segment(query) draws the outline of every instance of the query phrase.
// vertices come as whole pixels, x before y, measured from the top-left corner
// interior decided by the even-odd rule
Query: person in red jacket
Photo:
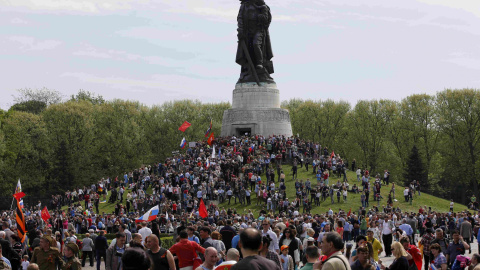
[[[198,258],[197,252],[203,254],[205,253],[205,249],[197,243],[193,241],[188,241],[188,234],[186,230],[182,230],[179,235],[180,237],[180,241],[171,247],[169,250],[172,254],[176,254],[179,262],[179,266],[180,270],[192,270],[194,265],[194,261]]]
[[[422,255],[419,249],[415,245],[411,245],[408,237],[403,237],[400,239],[400,243],[401,243],[408,254],[407,259],[410,267],[411,266],[412,266],[414,262],[417,267],[417,269],[422,269]]]

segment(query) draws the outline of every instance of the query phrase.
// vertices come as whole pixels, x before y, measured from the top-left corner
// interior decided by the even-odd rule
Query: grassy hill
[[[398,200],[392,204],[396,209],[397,205],[403,211],[409,211],[418,212],[420,206],[432,207],[433,211],[449,212],[449,205],[450,201],[433,196],[422,192],[419,197],[418,193],[414,196],[412,205],[404,200],[403,193],[404,187],[396,184],[395,193],[395,198]],[[322,202],[320,206],[312,206],[311,214],[318,214],[327,212],[330,208],[336,213],[339,209],[357,211],[361,205],[361,194],[356,194],[349,192],[347,197],[347,201],[343,202],[343,196],[338,204],[336,194],[334,195],[335,203],[331,204],[330,198]],[[228,202],[220,204],[221,207],[236,209],[238,213],[245,213],[251,209],[255,213],[261,210],[264,204],[256,206],[256,195],[252,195],[252,201],[251,205],[246,206],[239,203],[235,204],[233,199],[228,206]],[[296,198],[295,191],[295,181],[292,177],[291,165],[282,165],[282,168],[286,175],[285,181],[287,197],[291,201]],[[303,168],[298,167],[298,179],[305,182],[308,177],[313,185],[316,185],[316,178],[310,166],[308,172]],[[380,211],[386,205],[389,192],[391,188],[391,184],[387,187],[382,185],[381,194],[383,198],[380,202]],[[361,182],[357,181],[355,172],[348,171],[347,178],[351,188],[355,182],[359,187]],[[466,206],[455,203],[454,211],[467,210]],[[373,200],[373,192],[371,189],[369,202],[371,207],[378,202]],[[339,178],[335,176],[330,176],[329,185],[335,184]],[[375,179],[371,176],[370,183],[373,183]],[[266,179],[263,174],[262,180]],[[275,185],[278,187],[278,180]],[[360,190],[364,189],[360,186]],[[301,210],[304,210],[302,205]]]
[[[422,192],[419,197],[418,192],[414,197],[412,205],[404,201],[403,193],[404,187],[396,184],[396,191],[395,198],[398,200],[392,204],[396,209],[397,205],[403,211],[410,211],[417,212],[420,206],[432,207],[433,211],[449,212],[449,205],[450,201],[433,196]],[[335,203],[332,205],[329,198],[319,206],[312,206],[311,214],[318,214],[327,212],[331,207],[336,213],[339,209],[357,211],[361,205],[360,194],[355,194],[349,191],[346,202],[341,199],[340,203],[337,203],[336,195],[334,195]],[[251,209],[255,213],[259,212],[264,204],[260,205],[256,205],[256,196],[252,194],[252,201],[251,205],[241,205],[240,203],[234,204],[233,197],[229,206],[228,202],[220,204],[221,207],[236,209],[238,213],[245,213]],[[286,188],[287,196],[291,201],[296,198],[295,191],[295,182],[292,178],[291,165],[283,165],[282,168],[286,175]],[[313,187],[316,183],[316,178],[310,166],[308,172],[304,168],[298,168],[298,179],[304,181],[309,177]],[[110,203],[101,203],[99,207],[100,213],[113,213],[115,205]],[[380,202],[380,207],[386,204],[391,185],[387,187],[382,185],[381,193],[383,198]],[[356,178],[356,173],[349,171],[346,176],[351,187],[356,183],[358,187],[360,183]],[[455,202],[454,211],[460,211],[468,208]],[[329,185],[336,183],[339,178],[335,176],[330,176]],[[378,203],[373,200],[373,192],[370,193],[370,207]],[[151,188],[146,192],[151,195]],[[372,176],[370,182],[375,182]],[[124,205],[125,203],[126,194],[124,194]],[[264,174],[261,179],[266,179]],[[275,185],[278,187],[278,180]]]

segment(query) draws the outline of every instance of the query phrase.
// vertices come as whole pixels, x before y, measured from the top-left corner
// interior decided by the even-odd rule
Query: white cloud
[[[149,0],[104,0],[100,1],[94,0],[0,0],[0,5],[21,8],[27,8],[33,10],[65,11],[72,11],[92,13],[98,13],[102,11],[125,10],[129,10],[134,8],[134,5],[150,2]]]
[[[480,17],[480,1],[472,0],[453,0],[455,1],[449,0],[417,0],[417,1],[428,4],[433,5],[439,5],[462,10],[473,14],[478,17]]]
[[[207,100],[215,96],[217,94],[211,90],[225,89],[222,83],[214,81],[208,81],[209,87],[208,89],[201,89],[206,83],[200,79],[193,78],[186,76],[166,74],[155,74],[146,79],[140,79],[116,76],[105,76],[103,77],[92,74],[80,72],[65,72],[60,76],[74,78],[85,83],[92,83],[100,85],[104,85],[111,89],[116,89],[138,94],[152,93],[152,91],[156,91],[161,92],[162,96],[174,99],[196,99]]]
[[[62,41],[54,40],[43,40],[39,41],[32,37],[26,36],[12,36],[8,39],[15,42],[16,42],[20,44],[20,49],[28,51],[38,51],[49,50],[53,49],[57,47],[63,43]]]

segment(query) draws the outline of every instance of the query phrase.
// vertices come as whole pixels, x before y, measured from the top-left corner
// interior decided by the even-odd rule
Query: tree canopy
[[[211,120],[213,120],[213,132],[220,135],[223,111],[230,108],[230,103],[209,104],[191,100],[174,101],[149,107],[134,101],[116,100],[107,101],[91,92],[81,90],[67,100],[63,100],[59,92],[45,89],[37,90],[23,89],[10,110],[0,112],[0,189],[4,196],[10,196],[19,177],[26,192],[31,191],[47,195],[51,192],[61,192],[71,187],[90,184],[103,177],[115,177],[142,165],[162,162],[175,150],[179,150],[179,143],[184,136],[189,141],[202,140]],[[411,177],[422,177],[424,191],[465,202],[461,190],[478,195],[478,182],[480,170],[480,91],[473,89],[452,90],[448,89],[434,95],[418,94],[409,96],[400,101],[384,100],[361,100],[353,107],[345,101],[293,99],[282,103],[282,107],[288,109],[291,117],[293,133],[303,139],[317,142],[350,161],[355,158],[358,167],[368,168],[372,175],[381,174],[386,168],[390,171],[392,180],[402,185]],[[177,128],[185,121],[189,121],[193,126],[182,133]],[[414,168],[417,163],[421,165],[420,175],[411,175],[408,168]]]

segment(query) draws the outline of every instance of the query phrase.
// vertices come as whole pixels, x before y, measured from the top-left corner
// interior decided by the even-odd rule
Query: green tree
[[[4,118],[2,125],[2,129],[4,136],[4,149],[2,159],[4,165],[4,169],[1,173],[6,185],[3,191],[9,194],[13,191],[18,179],[25,179],[23,186],[24,192],[39,191],[45,191],[42,187],[46,180],[45,173],[49,168],[48,161],[50,152],[48,134],[45,124],[41,115],[38,115],[24,112],[12,111]]]
[[[71,95],[70,101],[86,101],[90,102],[95,105],[101,104],[105,103],[105,102],[104,98],[100,95],[97,95],[91,92],[80,89],[78,93],[75,95]]]
[[[94,113],[94,109],[92,104],[83,100],[82,102],[67,102],[60,104],[50,105],[42,114],[49,134],[50,142],[49,149],[57,149],[49,158],[49,164],[53,169],[49,171],[48,189],[60,188],[56,192],[73,188],[75,186],[81,186],[93,183],[98,178],[98,165],[93,157],[96,141],[93,117]],[[54,167],[59,164],[67,167],[70,172],[73,179],[63,179],[64,176],[55,174],[62,168]],[[61,154],[63,161],[59,162],[56,154]],[[61,183],[66,180],[69,183],[73,183],[76,185],[66,185]]]
[[[359,101],[353,110],[348,114],[349,129],[349,139],[359,146],[361,153],[358,160],[361,161],[370,168],[371,173],[375,172],[381,159],[384,155],[387,123],[392,117],[392,101],[385,100],[375,101]],[[358,164],[361,165],[360,161]]]
[[[286,109],[289,111],[292,128],[292,131],[294,135],[298,135],[302,134],[302,137],[305,136],[304,131],[304,125],[305,119],[301,118],[298,112],[301,105],[305,103],[306,102],[301,99],[295,99],[295,98],[287,101],[283,101],[281,105],[282,109]],[[307,128],[305,126],[305,132],[307,132]]]
[[[479,162],[479,150],[480,132],[480,91],[472,89],[452,90],[448,89],[437,94],[436,111],[438,115],[438,126],[443,134],[441,152],[444,158],[443,162],[445,168],[445,172],[448,177],[448,181],[455,179],[457,186],[462,183],[473,189],[473,193],[478,197]],[[455,175],[450,174],[455,171]]]
[[[94,124],[93,128],[95,136],[95,141],[93,147],[92,157],[96,162],[97,167],[106,175],[111,175],[122,173],[123,170],[136,168],[140,166],[142,162],[147,160],[150,152],[149,143],[145,138],[145,128],[141,125],[140,118],[146,107],[137,102],[119,100],[115,100],[101,105],[102,106],[95,106],[92,116]]]
[[[32,100],[27,100],[29,101],[25,101],[18,103],[14,104],[10,109],[10,111],[18,111],[27,112],[35,114],[40,114],[47,107],[46,103],[42,101]]]
[[[428,189],[429,184],[426,177],[425,168],[419,153],[418,148],[414,145],[411,150],[411,152],[407,160],[407,165],[405,169],[404,176],[405,181],[404,184],[405,186],[409,186],[411,182],[415,180],[419,182],[422,189]]]
[[[25,88],[16,90],[20,94],[13,99],[17,103],[21,103],[29,101],[36,101],[45,103],[48,106],[52,104],[56,104],[61,103],[63,98],[61,93],[58,91],[49,89],[44,87],[45,88],[37,89]]]

